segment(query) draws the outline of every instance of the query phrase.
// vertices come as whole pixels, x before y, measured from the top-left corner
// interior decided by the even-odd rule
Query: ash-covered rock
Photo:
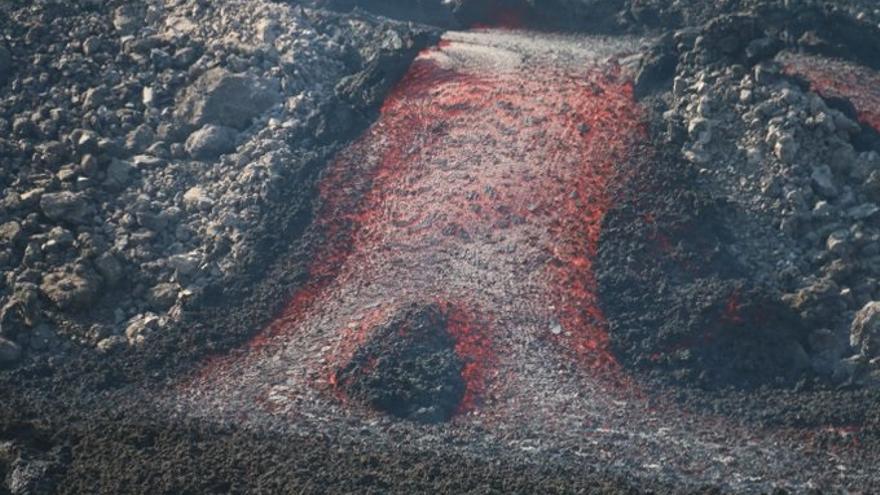
[[[397,417],[423,423],[435,423],[449,420],[456,411],[464,395],[465,385],[462,375],[463,363],[455,351],[455,341],[447,330],[447,318],[436,304],[410,306],[403,310],[371,335],[370,340],[358,350],[350,363],[336,373],[336,381],[349,397],[366,403],[378,410]]]
[[[267,239],[287,235],[287,245],[303,230],[291,220],[303,216],[312,198],[311,181],[336,143],[348,139],[346,132],[373,111],[377,101],[342,100],[334,87],[347,78],[352,91],[373,91],[379,98],[432,34],[426,30],[359,14],[346,16],[260,0],[215,4],[197,1],[78,3],[42,1],[2,6],[0,29],[0,198],[0,306],[4,308],[3,337],[29,355],[32,331],[44,320],[65,323],[45,328],[63,329],[63,338],[106,349],[123,340],[133,345],[151,342],[152,329],[128,332],[129,322],[152,312],[168,323],[161,335],[174,340],[173,323],[203,299],[243,285],[277,252]],[[19,297],[25,284],[38,288],[26,301]],[[90,332],[95,323],[111,329],[107,332]]]

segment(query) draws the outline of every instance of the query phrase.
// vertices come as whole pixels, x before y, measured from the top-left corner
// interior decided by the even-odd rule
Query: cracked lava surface
[[[314,230],[320,238],[307,282],[294,293],[285,310],[241,351],[213,360],[178,388],[172,400],[179,412],[222,422],[231,421],[302,434],[358,435],[383,449],[404,441],[431,449],[461,449],[481,456],[529,456],[536,462],[573,462],[647,479],[662,478],[694,483],[715,482],[735,490],[763,490],[780,483],[799,489],[871,477],[871,468],[860,463],[851,432],[831,432],[831,441],[842,448],[833,455],[810,447],[816,432],[771,431],[687,411],[645,390],[619,366],[611,353],[591,267],[603,217],[613,199],[611,192],[622,163],[651,164],[646,112],[634,101],[625,57],[637,40],[560,36],[519,31],[480,29],[462,33],[448,33],[438,46],[422,53],[388,98],[376,123],[331,162],[321,182]],[[439,358],[461,383],[442,396],[459,401],[439,425],[400,420],[352,397],[344,386],[354,371],[367,378],[378,370],[410,369]],[[394,349],[411,341],[405,322],[389,328],[408,308],[431,308],[425,322],[443,321],[445,333],[430,336],[440,349],[425,349],[404,359],[398,350],[383,351],[384,340],[398,334]],[[435,393],[440,385],[429,376],[426,388]]]

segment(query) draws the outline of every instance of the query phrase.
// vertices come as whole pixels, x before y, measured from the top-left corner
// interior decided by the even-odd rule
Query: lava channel
[[[238,352],[213,360],[171,392],[170,405],[178,412],[210,422],[232,422],[257,429],[365,442],[379,449],[397,449],[402,442],[432,451],[455,449],[499,460],[525,455],[544,465],[559,455],[582,466],[611,466],[627,476],[722,484],[736,491],[770,492],[780,482],[806,490],[815,479],[830,480],[843,473],[860,480],[870,468],[859,451],[829,459],[796,432],[743,424],[731,419],[691,413],[659,392],[641,390],[638,378],[628,378],[611,353],[592,268],[604,214],[614,205],[613,186],[626,179],[618,172],[651,163],[644,111],[633,98],[628,72],[614,61],[638,42],[500,30],[448,33],[438,47],[423,52],[387,99],[376,123],[329,164],[319,186],[319,200],[311,235],[319,238],[306,281],[276,320]],[[737,321],[737,300],[731,300],[731,319]],[[831,432],[831,438],[849,443],[851,437]]]
[[[570,42],[575,57],[562,63],[539,41],[511,34],[480,31],[449,36],[439,45],[422,53],[384,103],[377,122],[331,162],[321,181],[314,231],[323,239],[310,266],[309,281],[296,292],[280,317],[255,337],[245,357],[220,360],[201,372],[188,396],[212,395],[211,389],[228,405],[232,395],[247,409],[261,403],[274,413],[296,411],[297,398],[331,401],[356,410],[361,404],[341,387],[340,370],[350,369],[356,357],[362,374],[379,369],[399,371],[387,381],[405,389],[417,378],[400,376],[398,341],[383,348],[376,335],[389,335],[387,326],[413,306],[442,308],[449,324],[429,340],[447,344],[456,357],[463,388],[455,414],[497,410],[536,394],[537,378],[554,379],[561,372],[584,375],[607,386],[620,383],[620,368],[611,353],[592,269],[602,219],[610,204],[609,186],[621,164],[646,156],[640,150],[646,139],[645,115],[633,97],[631,80],[611,56],[621,46],[597,41],[592,46]],[[446,354],[442,349],[425,350],[424,360]]]

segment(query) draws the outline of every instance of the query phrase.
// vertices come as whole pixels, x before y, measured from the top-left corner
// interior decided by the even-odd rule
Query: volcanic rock
[[[180,288],[177,284],[171,283],[160,283],[150,290],[148,301],[154,310],[164,310],[173,304],[177,299]]]
[[[878,212],[880,212],[880,207],[873,203],[865,203],[858,206],[852,208],[847,211],[847,215],[851,218],[857,220],[861,220],[866,219],[874,215]]]
[[[853,319],[850,334],[850,345],[865,357],[872,358],[880,356],[880,301],[871,301],[858,311]]]
[[[107,187],[112,190],[120,190],[125,188],[131,181],[133,173],[135,169],[133,165],[128,161],[113,159],[107,169],[104,184]]]
[[[19,222],[13,220],[0,224],[0,243],[7,244],[13,244],[17,242],[21,235],[22,228]]]
[[[140,153],[147,149],[153,142],[155,138],[155,133],[148,125],[140,125],[129,133],[126,140],[126,146],[131,153]]]
[[[140,24],[137,8],[133,5],[124,5],[114,10],[113,25],[121,34],[126,35],[133,34]]]
[[[451,418],[463,396],[465,387],[462,375],[463,363],[454,350],[455,342],[447,331],[447,318],[436,304],[430,304],[425,306],[413,305],[405,309],[377,331],[368,343],[359,349],[352,361],[336,373],[337,383],[352,397],[362,401],[379,410],[397,417],[423,423],[438,423]]]
[[[38,317],[38,298],[37,289],[35,285],[28,283],[22,283],[17,287],[13,295],[0,310],[0,335],[8,337],[14,338],[26,328],[33,326]]]
[[[243,130],[249,126],[252,120],[280,101],[281,97],[276,82],[247,75],[231,73],[224,69],[216,68],[206,72],[187,89],[181,100],[176,113],[178,117],[196,127],[211,124]]]
[[[186,150],[192,158],[203,160],[212,160],[223,154],[235,151],[237,131],[229,127],[213,125],[206,125],[190,135],[185,144]]]
[[[199,210],[205,210],[209,209],[213,206],[214,202],[203,188],[198,186],[196,186],[187,190],[183,197],[184,204],[191,208]]]
[[[49,476],[52,465],[50,462],[42,460],[27,460],[23,458],[19,458],[14,462],[8,480],[8,484],[10,493],[16,495],[23,495],[41,493],[49,493],[54,491],[51,476]]]
[[[46,216],[53,220],[61,221],[78,224],[84,223],[91,210],[87,201],[82,193],[73,193],[64,191],[56,193],[48,193],[43,195],[40,200],[40,205],[41,209]]]
[[[799,145],[790,135],[785,135],[777,141],[774,147],[774,152],[777,157],[784,162],[790,164],[795,160]]]
[[[102,278],[106,286],[111,287],[116,285],[122,278],[124,274],[124,269],[121,263],[115,255],[105,252],[95,260],[95,267],[98,273]]]
[[[845,254],[849,251],[851,246],[849,240],[849,231],[845,230],[839,230],[831,233],[828,237],[825,245],[830,253],[840,256]]]
[[[124,333],[129,345],[142,345],[149,337],[151,333],[157,331],[161,325],[161,321],[159,317],[152,313],[146,313],[134,317],[130,319]]]
[[[100,284],[96,276],[75,274],[61,271],[56,271],[44,276],[40,287],[43,293],[61,309],[68,310],[83,309],[94,301],[100,290]]]

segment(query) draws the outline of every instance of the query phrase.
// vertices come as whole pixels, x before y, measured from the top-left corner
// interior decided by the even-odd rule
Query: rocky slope
[[[274,212],[284,208],[287,222],[309,207],[308,178],[317,172],[311,164],[357,126],[393,79],[395,59],[405,64],[427,37],[426,31],[363,16],[343,17],[265,2],[211,4],[204,2],[93,2],[75,6],[63,1],[4,5],[2,72],[5,85],[0,96],[0,185],[3,191],[0,212],[0,265],[5,276],[0,281],[0,365],[10,365],[32,354],[64,353],[82,344],[103,352],[119,347],[148,345],[154,335],[182,332],[178,322],[187,309],[252,276],[265,266],[266,241],[289,227],[272,223]]]

